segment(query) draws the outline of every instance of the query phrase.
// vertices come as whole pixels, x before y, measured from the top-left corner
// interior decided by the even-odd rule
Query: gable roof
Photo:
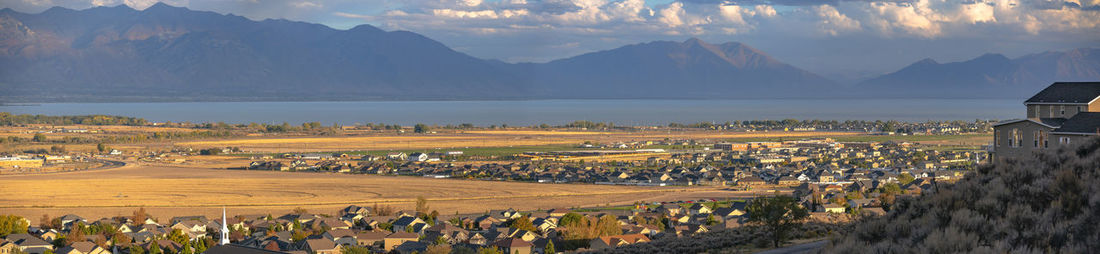
[[[203,254],[250,254],[254,253],[258,254],[275,253],[286,253],[284,252],[280,252],[242,246],[230,244],[225,245],[216,245],[207,249]]]
[[[624,242],[628,244],[632,244],[640,242],[646,242],[650,240],[649,238],[644,235],[640,234],[628,234],[626,235],[603,236],[596,239],[610,246],[617,246],[620,241]]]
[[[506,238],[501,240],[494,243],[493,245],[503,248],[525,247],[529,247],[533,246],[533,244],[524,240],[515,238]]]
[[[1080,112],[1069,119],[1060,127],[1051,132],[1053,133],[1064,133],[1097,134],[1100,130],[1100,112]]]
[[[1100,97],[1100,82],[1057,82],[1052,84],[1024,102],[1027,104],[1066,103],[1082,104],[1090,102]]]
[[[322,238],[320,239],[309,239],[305,240],[305,244],[310,250],[314,251],[329,250],[336,249],[336,245],[333,241],[326,238]]]
[[[1030,119],[1017,119],[1007,120],[996,123],[991,126],[995,127],[1010,124],[1021,122],[1030,122],[1034,123],[1050,128],[1057,128],[1063,124],[1065,120],[1057,118],[1041,118],[1037,121],[1029,118]]]
[[[416,239],[414,238],[419,238],[419,234],[406,232],[396,232],[386,236],[385,238],[411,238]]]

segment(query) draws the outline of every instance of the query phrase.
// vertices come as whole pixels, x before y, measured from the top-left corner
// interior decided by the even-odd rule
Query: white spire
[[[229,230],[227,224],[226,214],[225,207],[223,207],[223,218],[221,232],[220,241],[219,245],[224,245],[229,244]]]

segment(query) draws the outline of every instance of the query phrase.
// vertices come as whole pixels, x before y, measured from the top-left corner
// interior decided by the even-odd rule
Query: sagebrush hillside
[[[823,252],[828,253],[957,253],[962,252],[985,253],[1094,253],[1100,250],[1100,138],[1075,147],[1061,148],[1023,160],[1010,160],[984,167],[953,185],[941,185],[917,198],[901,199],[886,216],[857,222],[853,231],[831,243]]]

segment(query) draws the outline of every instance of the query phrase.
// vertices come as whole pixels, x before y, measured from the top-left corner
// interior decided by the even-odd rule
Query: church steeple
[[[223,217],[221,232],[220,241],[219,245],[225,245],[230,243],[229,240],[229,230],[227,225],[226,212],[224,206],[223,208]]]

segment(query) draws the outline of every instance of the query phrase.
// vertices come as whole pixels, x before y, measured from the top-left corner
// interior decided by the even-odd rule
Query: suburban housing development
[[[1024,102],[1026,109],[1026,118],[1003,121],[994,125],[994,159],[1003,158],[1018,158],[1039,151],[1061,145],[1067,145],[1081,142],[1100,135],[1100,82],[1058,82],[1050,85]]]

